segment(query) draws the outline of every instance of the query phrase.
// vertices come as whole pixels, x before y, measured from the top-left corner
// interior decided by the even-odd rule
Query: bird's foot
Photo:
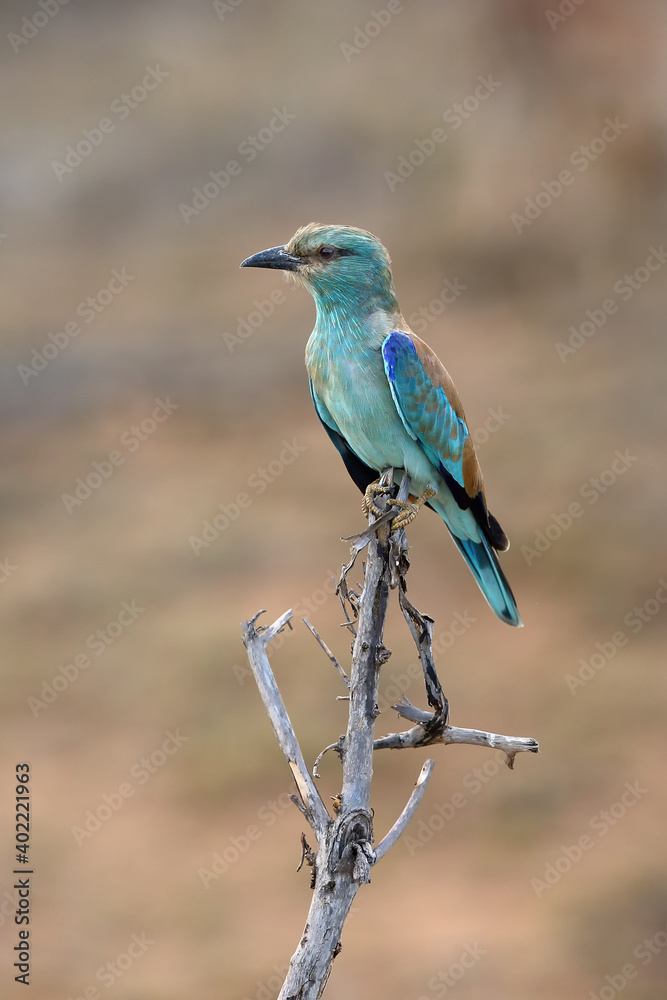
[[[367,487],[362,502],[362,510],[365,516],[369,517],[371,513],[377,518],[382,516],[383,512],[374,504],[374,498],[391,492],[393,487],[380,485],[382,479],[378,479]]]
[[[387,501],[388,505],[396,506],[400,508],[400,513],[395,517],[391,523],[391,527],[392,531],[405,527],[415,519],[419,511],[425,502],[435,495],[437,491],[428,485],[421,496],[411,501],[402,501],[391,499]]]

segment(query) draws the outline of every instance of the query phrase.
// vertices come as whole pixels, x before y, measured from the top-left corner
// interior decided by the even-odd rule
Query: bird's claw
[[[391,522],[391,531],[405,527],[414,520],[423,504],[436,494],[436,490],[428,485],[420,497],[405,501],[390,498],[387,502],[387,506],[395,506],[400,508],[400,512]],[[380,485],[379,479],[367,486],[362,503],[362,510],[367,517],[372,513],[376,518],[382,516],[384,512],[378,508],[374,502],[374,498],[392,492],[393,487]]]
[[[420,504],[404,501],[400,501],[393,499],[389,499],[388,505],[396,506],[400,508],[400,513],[391,521],[391,530],[394,531],[405,527],[415,519],[420,508]]]
[[[414,520],[419,512],[424,503],[436,494],[436,490],[429,486],[424,491],[421,496],[411,502],[392,499],[388,500],[387,504],[400,508],[400,513],[391,521],[391,530],[393,531],[404,528]]]
[[[362,511],[367,518],[371,513],[377,518],[382,516],[383,512],[377,507],[373,501],[376,496],[384,495],[391,492],[393,487],[380,485],[380,478],[367,486],[362,503]]]

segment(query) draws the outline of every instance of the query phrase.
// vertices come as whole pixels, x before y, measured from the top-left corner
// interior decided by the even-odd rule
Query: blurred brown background
[[[412,600],[436,619],[440,668],[455,724],[539,738],[543,754],[520,757],[512,774],[489,752],[470,747],[443,748],[417,821],[357,898],[326,996],[334,998],[483,998],[664,997],[667,963],[664,756],[665,667],[664,433],[667,8],[656,1],[498,2],[309,3],[43,2],[2,4],[2,450],[2,750],[1,995],[24,995],[13,980],[14,764],[30,760],[33,778],[32,1000],[100,995],[125,1000],[270,1000],[301,933],[309,901],[308,874],[296,875],[302,818],[285,800],[292,784],[246,666],[238,622],[265,606],[270,621],[290,606],[308,615],[343,660],[349,649],[329,583],[349,552],[339,538],[361,528],[360,498],[312,411],[302,360],[314,304],[274,272],[237,271],[243,257],[284,241],[310,220],[355,224],[375,232],[391,250],[400,305],[454,376],[477,440],[491,507],[514,542],[503,563],[517,596],[526,629],[506,629],[492,616],[441,525],[427,512],[410,528]],[[308,760],[345,729],[338,677],[300,623],[272,658]],[[376,758],[375,824],[380,837],[399,815],[426,754],[386,754]],[[394,607],[378,733],[397,728],[390,708],[415,653]],[[322,795],[339,791],[336,760],[323,764]],[[406,693],[423,705],[419,682]]]

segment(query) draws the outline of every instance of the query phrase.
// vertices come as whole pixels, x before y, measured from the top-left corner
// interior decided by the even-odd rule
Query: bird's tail
[[[498,562],[497,556],[485,537],[479,542],[460,538],[449,528],[451,535],[473,574],[478,585],[488,603],[497,616],[503,621],[513,626],[522,626],[515,599],[510,586]]]

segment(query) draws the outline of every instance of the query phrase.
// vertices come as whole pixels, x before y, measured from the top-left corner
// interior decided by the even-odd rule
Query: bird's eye
[[[321,258],[325,260],[329,260],[334,257],[335,253],[335,248],[327,246],[325,246],[320,249],[319,254]]]

